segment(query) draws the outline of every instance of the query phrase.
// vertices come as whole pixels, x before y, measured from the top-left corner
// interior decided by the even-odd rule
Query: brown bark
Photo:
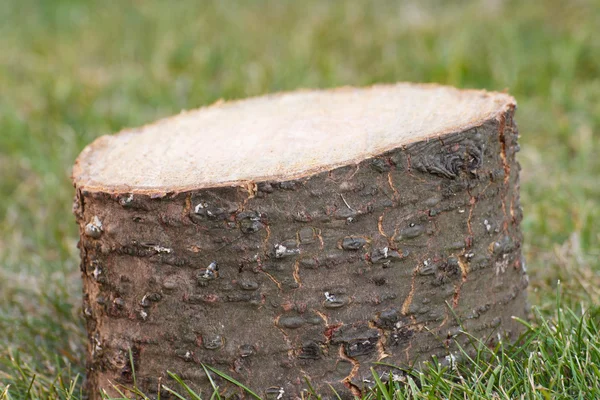
[[[89,338],[87,387],[93,399],[101,388],[114,395],[111,383],[133,385],[130,351],[139,388],[155,394],[161,383],[177,389],[165,371],[176,372],[207,399],[212,391],[201,362],[226,372],[267,398],[297,398],[305,388],[305,376],[322,395],[331,395],[330,385],[346,398],[373,385],[370,367],[385,375],[391,368],[373,364],[378,361],[407,367],[436,355],[442,359],[456,352],[456,342],[466,346],[468,338],[459,332],[459,324],[479,338],[514,340],[522,329],[512,316],[524,318],[527,280],[521,255],[518,165],[515,159],[518,135],[513,119],[514,105],[509,103],[480,123],[458,131],[403,144],[370,158],[298,177],[261,180],[178,190],[147,190],[89,187],[75,175],[77,192],[74,210],[80,227],[84,306]],[[243,394],[240,390],[213,376],[226,395]]]

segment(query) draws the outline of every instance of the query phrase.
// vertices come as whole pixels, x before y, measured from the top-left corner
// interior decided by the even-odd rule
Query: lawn
[[[84,369],[85,339],[80,308],[81,288],[78,265],[77,230],[71,211],[73,188],[69,179],[71,165],[82,148],[98,136],[214,102],[221,98],[230,99],[304,87],[327,87],[401,81],[429,82],[509,92],[518,100],[517,120],[521,134],[522,190],[524,249],[530,275],[529,297],[533,307],[529,333],[520,347],[483,351],[480,358],[453,368],[442,368],[433,362],[430,368],[377,389],[373,398],[403,397],[428,398],[600,398],[600,34],[600,1],[517,1],[485,0],[465,2],[322,1],[164,1],[0,0],[0,399],[41,398],[79,398]]]

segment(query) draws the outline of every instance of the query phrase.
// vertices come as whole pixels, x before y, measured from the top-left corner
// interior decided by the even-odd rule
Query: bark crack
[[[255,197],[258,191],[258,185],[254,182],[250,181],[245,183],[243,187],[248,194],[248,197],[243,201],[242,206],[242,210],[244,210],[249,200],[250,200]]]
[[[384,330],[376,325],[373,321],[369,321],[369,327],[373,329],[377,329],[379,333],[379,337],[377,341],[376,348],[378,356],[377,361],[378,362],[379,362],[385,358],[390,356],[390,354],[385,353],[385,345],[384,347],[385,334]]]
[[[405,349],[405,354],[407,364],[408,363],[410,363],[410,351],[412,348],[412,346],[414,339],[410,339],[412,340],[409,340],[409,344],[408,345]]]
[[[266,253],[267,251],[268,246],[268,242],[271,236],[271,230],[269,226],[270,225],[265,225],[266,236],[265,237],[263,241],[263,252]]]
[[[360,362],[356,359],[351,357],[346,354],[344,344],[339,345],[339,354],[340,358],[347,361],[351,363],[352,369],[348,375],[340,381],[351,391],[354,396],[361,397],[362,394],[360,389],[356,385],[352,383],[352,379],[355,377],[359,370],[360,366]]]
[[[502,209],[504,217],[503,226],[503,231],[507,233],[508,231],[508,220],[506,208],[506,204],[504,199],[501,199]]]
[[[79,209],[80,207],[79,213],[78,213],[81,220],[83,220],[83,218],[85,210],[84,197],[80,189],[78,189],[77,192],[77,200],[79,204]]]
[[[501,150],[500,155],[502,162],[505,174],[504,179],[504,184],[507,185],[509,181],[510,173],[510,165],[507,158],[506,151],[506,145],[505,128],[506,118],[503,113],[499,118],[499,139],[501,146]]]
[[[387,180],[390,187],[393,192],[393,198],[396,202],[400,197],[398,190],[395,187],[393,183],[392,176],[392,170],[390,170],[387,175]]]
[[[259,271],[265,274],[269,279],[275,283],[280,291],[282,290],[282,286],[280,282],[273,276],[262,268],[262,264],[260,258],[257,259],[258,267]]]
[[[446,324],[449,319],[449,314],[447,309],[445,315],[445,316],[443,320],[437,328],[438,331]]]
[[[402,307],[401,311],[403,315],[407,315],[409,311],[410,306],[412,303],[413,298],[415,290],[416,277],[419,269],[419,265],[417,265],[414,269],[413,271],[411,283],[411,287],[410,291],[403,304]]]
[[[415,179],[420,182],[426,182],[426,180],[417,176],[412,173],[412,165],[411,154],[409,153],[406,154],[407,158],[407,174],[411,177]]]
[[[498,118],[499,122],[499,128],[498,132],[501,149],[500,156],[502,161],[504,172],[504,179],[505,193],[501,197],[502,208],[504,216],[503,229],[506,233],[508,230],[508,218],[506,208],[506,201],[505,197],[509,191],[510,169],[510,165],[507,158],[506,147],[507,146],[506,141],[505,131],[506,125],[506,118],[505,114],[501,114]]]
[[[455,288],[455,292],[453,298],[453,308],[457,308],[459,303],[461,292],[462,287],[467,280],[468,272],[468,265],[464,261],[464,256],[465,250],[462,254],[458,256],[458,264],[460,268],[461,272],[461,282],[457,284]]]
[[[274,325],[282,334],[284,338],[284,340],[288,346],[288,352],[287,350],[288,358],[288,359],[292,360],[294,351],[293,348],[292,343],[290,339],[288,334],[279,326],[279,321],[282,315],[281,313],[280,315],[276,316],[274,320]]]
[[[261,268],[260,267],[260,271],[266,275],[269,279],[275,283],[280,291],[282,290],[282,286],[280,282],[275,279],[272,275],[265,271]]]
[[[465,254],[467,251],[466,247],[457,257],[459,266],[461,271],[461,280],[455,287],[455,291],[453,296],[452,307],[457,309],[460,299],[462,286],[463,286],[467,279],[468,273],[468,266],[465,260]],[[470,190],[468,188],[467,191],[470,197],[469,201],[470,205],[469,213],[467,221],[467,226],[469,235],[468,242],[470,242],[469,239],[473,238],[472,221],[471,223],[474,209],[477,202],[477,198],[471,194]]]
[[[322,318],[325,323],[326,327],[326,329],[329,325],[329,320],[327,316],[327,315],[320,311],[315,309],[313,309],[313,313],[314,312]]]
[[[324,241],[322,236],[322,232],[321,229],[315,229],[315,234],[316,236],[319,240],[320,245],[320,249],[324,249]]]
[[[515,198],[511,197],[510,211],[511,219],[514,223],[516,219],[515,220],[514,205],[514,199]]]
[[[182,215],[182,219],[189,215],[192,209],[192,203],[191,199],[192,197],[191,193],[187,195],[185,199],[185,205],[183,209]]]
[[[468,214],[467,224],[468,232],[471,237],[473,237],[473,234],[471,222],[474,209],[477,201],[476,197],[472,196],[469,190],[467,190],[468,193],[470,197],[469,204],[470,202],[469,216]]]
[[[378,228],[379,232],[383,237],[388,238],[383,228],[383,220],[385,212],[380,216],[378,218]]]
[[[293,277],[295,282],[298,284],[298,288],[302,287],[302,284],[299,273],[299,260],[296,260],[295,264],[294,265]]]

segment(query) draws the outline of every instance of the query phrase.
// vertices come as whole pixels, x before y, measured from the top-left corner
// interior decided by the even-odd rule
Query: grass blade
[[[202,368],[203,368],[210,382],[213,389],[213,396],[210,397],[213,398],[216,394],[217,399],[220,399],[219,389],[218,387],[212,378],[212,377],[210,374],[210,373],[204,364],[202,364]]]
[[[174,373],[167,371],[168,375],[183,387],[186,392],[195,400],[202,400],[200,396],[191,389],[179,376]]]
[[[392,400],[392,396],[391,398],[389,391],[388,393],[388,387],[386,387],[381,380],[379,375],[378,374],[374,369],[375,368],[371,368],[372,375],[376,383],[377,387],[386,400]]]
[[[222,372],[207,365],[202,364],[204,368],[205,367],[219,376],[233,384],[243,389],[249,394],[258,400],[261,400],[261,397],[241,383],[236,380],[228,375]]]
[[[187,400],[186,398],[182,396],[178,393],[174,391],[168,387],[164,385],[162,385],[162,388],[173,395],[177,398],[181,400]]]

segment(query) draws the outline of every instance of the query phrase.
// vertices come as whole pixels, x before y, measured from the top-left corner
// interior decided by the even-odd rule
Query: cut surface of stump
[[[144,192],[189,190],[268,180],[287,180],[300,178],[346,165],[355,164],[407,144],[479,126],[513,103],[513,99],[508,95],[478,91],[465,91],[435,86],[395,85],[363,89],[347,88],[325,91],[300,91],[214,105],[178,115],[141,128],[128,130],[114,136],[104,136],[83,151],[76,166],[74,176],[77,185],[93,190]]]
[[[513,119],[515,103],[510,95],[429,85],[397,84],[368,87],[291,92],[231,102],[222,102],[114,135],[101,137],[81,152],[72,172],[77,194],[73,208],[80,228],[81,264],[88,335],[87,387],[92,398],[98,398],[100,389],[116,395],[113,384],[132,386],[134,381],[145,393],[157,395],[162,386],[178,387],[165,371],[172,371],[208,399],[213,390],[201,364],[209,365],[241,381],[266,398],[299,398],[306,387],[305,376],[323,396],[332,396],[331,385],[344,397],[362,394],[372,386],[371,367],[387,378],[391,369],[376,362],[408,367],[436,356],[444,361],[458,358],[457,345],[468,346],[469,338],[459,328],[488,341],[515,340],[522,328],[512,317],[525,318],[527,280],[521,250],[517,129]],[[212,374],[225,396],[244,392]]]

